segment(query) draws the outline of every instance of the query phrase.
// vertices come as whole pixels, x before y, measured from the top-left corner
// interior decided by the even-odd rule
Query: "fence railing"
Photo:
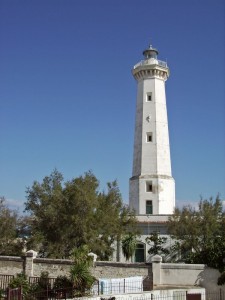
[[[49,278],[51,277],[45,279],[45,280],[49,287],[50,288],[52,289],[54,285],[54,281],[55,283],[56,278]],[[33,277],[35,276],[31,277],[28,278],[29,284],[35,284],[39,282],[40,281],[40,277]]]
[[[152,290],[152,277],[147,276],[143,278],[141,275],[136,277],[132,277],[112,279],[105,279],[97,280],[90,291],[90,295],[104,295],[116,294],[139,293]],[[44,281],[44,286],[48,289],[47,293],[52,295],[52,294],[56,293],[54,283],[57,278],[45,278]],[[0,275],[0,288],[5,291],[9,286],[10,281],[15,277],[12,275]],[[30,285],[39,283],[41,279],[40,277],[28,277],[28,281]],[[57,291],[57,293],[61,292],[65,292],[65,288],[64,290]],[[68,289],[66,286],[66,292]],[[75,294],[77,292],[74,290]]]
[[[22,289],[20,286],[19,288],[11,289],[8,288],[6,292],[6,299],[9,300],[23,300]]]
[[[146,60],[142,60],[133,67],[133,69],[135,69],[140,66],[149,65],[151,64],[147,58]],[[162,67],[167,68],[167,62],[159,60],[157,60],[157,64]]]
[[[179,300],[225,300],[225,292],[222,288],[215,292],[207,291],[201,291],[193,293],[190,291],[183,289],[179,291],[178,290],[170,291],[163,290],[159,291],[153,290],[152,285],[152,278],[147,276],[141,281],[132,281],[127,278],[122,280],[118,279],[110,282],[110,280],[106,281],[100,280],[96,281],[92,289],[89,294],[93,296],[99,295],[102,297],[107,294],[107,300],[111,297],[110,296],[116,299],[118,294],[124,294],[123,300],[132,300],[131,294],[135,293],[135,300]],[[67,287],[59,289],[54,289],[54,282],[57,278],[48,278],[47,290],[42,291],[33,293],[28,296],[29,297],[23,295],[23,298],[16,298],[16,293],[19,297],[18,289],[11,290],[11,293],[7,288],[11,279],[15,276],[12,275],[0,275],[0,289],[5,290],[4,297],[0,299],[11,299],[15,300],[20,299],[26,300],[35,299],[41,300],[46,299],[70,299],[74,297],[77,297],[78,293],[76,290],[71,287]],[[29,277],[29,283],[38,283],[41,277]],[[6,298],[8,294],[12,298]],[[144,294],[143,292],[149,292]],[[138,293],[140,296],[139,298]]]
[[[91,290],[91,294],[94,295],[101,295],[108,294],[106,295],[117,294],[140,293],[144,291],[150,291],[153,289],[152,278],[148,276],[144,277],[144,279],[141,275],[136,277],[111,279],[101,279],[95,282],[92,289]]]
[[[5,290],[8,286],[10,282],[14,277],[14,275],[1,275],[0,273],[0,289]]]

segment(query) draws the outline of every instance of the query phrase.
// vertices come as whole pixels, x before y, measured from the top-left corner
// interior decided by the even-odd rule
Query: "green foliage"
[[[10,281],[9,286],[11,288],[16,288],[21,287],[24,295],[27,295],[29,293],[30,289],[30,285],[28,281],[27,277],[24,273],[20,273],[18,274]]]
[[[169,221],[169,232],[177,242],[176,246],[184,255],[185,262],[190,263],[201,263],[220,270],[224,268],[222,263],[225,251],[225,214],[222,207],[222,202],[217,195],[217,197],[214,202],[212,198],[208,200],[200,199],[198,211],[189,206],[183,208],[182,210],[176,209],[174,214]]]
[[[74,249],[73,253],[73,257],[74,261],[70,271],[71,280],[74,288],[76,292],[76,296],[81,296],[88,295],[92,286],[96,280],[94,276],[93,277],[90,271],[90,269],[91,261],[89,255],[88,257],[89,249],[85,246],[82,247],[77,249]]]
[[[95,279],[91,274],[90,272],[84,264],[74,264],[71,268],[70,274],[71,272],[71,278],[73,285],[73,286],[76,291],[76,296],[83,296],[89,293],[90,290],[95,281]]]
[[[37,287],[37,290],[40,291],[45,291],[50,289],[49,277],[49,273],[47,271],[43,271],[42,273],[41,271],[41,275],[39,280],[37,284],[36,283]]]
[[[218,279],[217,284],[220,285],[224,285],[225,283],[225,271],[223,272],[222,273]]]
[[[5,293],[4,290],[0,288],[0,300],[4,300],[6,298],[4,297]]]
[[[54,284],[53,289],[59,290],[60,289],[65,289],[72,288],[72,281],[66,276],[61,276],[63,275],[59,276],[58,276],[55,281]]]
[[[78,248],[74,248],[72,251],[71,256],[70,258],[72,259],[74,264],[81,264],[86,265],[87,268],[91,267],[93,263],[93,258],[87,254],[91,253],[87,245],[82,245],[82,246]]]
[[[38,282],[31,284],[29,283],[27,278],[25,274],[21,273],[22,274],[17,274],[16,277],[11,280],[9,286],[11,288],[15,288],[22,287],[23,299],[28,300],[41,300],[48,299],[48,295],[50,295],[52,291],[51,288],[49,280],[49,276],[48,272],[42,272]],[[54,284],[53,289],[61,291],[65,290],[66,292],[67,288],[71,294],[72,292],[72,281],[68,278],[65,276],[58,276],[55,281]]]
[[[151,236],[146,238],[146,242],[150,245],[151,245],[150,249],[148,251],[149,254],[158,255],[156,254],[160,255],[162,254],[167,255],[169,254],[169,250],[163,247],[165,244],[167,240],[167,238],[165,237],[160,237],[158,233],[156,231],[152,233]]]
[[[136,239],[136,235],[132,234],[133,233],[128,233],[128,235],[125,235],[122,240],[122,250],[123,254],[127,261],[134,255],[136,247],[137,240]]]
[[[27,200],[25,204],[25,210],[31,213],[31,230],[32,234],[28,242],[39,251],[39,255],[43,257],[70,258],[73,248],[78,248],[83,245],[87,245],[91,251],[97,254],[100,259],[109,259],[113,252],[113,244],[118,237],[126,233],[131,227],[135,232],[136,221],[134,213],[127,207],[123,205],[120,192],[116,181],[109,183],[107,192],[99,192],[99,182],[92,172],[88,172],[81,176],[64,183],[62,174],[55,169],[50,176],[45,177],[41,183],[35,181],[31,187],[27,189]]]
[[[0,197],[0,255],[21,255],[23,247],[23,239],[19,238],[18,234],[19,218],[16,212],[16,211],[9,209],[6,204],[5,201],[4,197]]]
[[[30,285],[29,293],[27,295],[27,300],[33,300],[33,299],[37,300],[41,300],[48,299],[48,297],[47,296],[51,289],[51,287],[49,281],[49,276],[48,272],[44,271],[42,272],[38,282]]]

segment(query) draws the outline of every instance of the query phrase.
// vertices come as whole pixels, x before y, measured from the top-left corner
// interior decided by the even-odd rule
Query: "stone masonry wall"
[[[22,273],[20,272],[23,271],[24,267],[24,262],[25,260],[23,258],[19,257],[4,256],[0,256],[0,274],[9,275],[14,275],[18,273]]]
[[[41,274],[41,272],[46,271],[49,273],[49,277],[51,277],[55,278],[60,275],[64,275],[69,276],[70,270],[72,263],[72,261],[71,260],[55,259],[47,259],[35,258],[33,261],[33,275],[31,276],[35,276],[39,277]]]
[[[69,276],[70,268],[72,264],[71,260],[56,259],[52,259],[34,258],[32,252],[28,252],[27,255],[21,258],[19,257],[12,257],[0,256],[0,274],[5,275],[15,275],[19,273],[24,272],[28,276],[40,277],[42,271],[48,271],[50,277],[55,278],[60,275],[65,275]],[[152,278],[152,272],[151,265],[147,265],[142,263],[124,263],[102,262],[96,261],[94,265],[91,270],[92,274],[97,278],[120,278],[134,276],[141,276],[145,277],[148,276]]]
[[[151,264],[147,265],[143,263],[124,263],[100,262],[96,262],[94,267],[92,269],[92,274],[97,278],[121,278],[135,276],[141,276],[145,277],[147,276],[152,277],[152,271]]]

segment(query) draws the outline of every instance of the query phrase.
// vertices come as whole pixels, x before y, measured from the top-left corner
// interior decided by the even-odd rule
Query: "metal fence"
[[[89,293],[90,296],[100,296],[102,300],[173,300],[225,300],[225,293],[222,288],[219,291],[215,292],[199,290],[199,292],[193,293],[189,290],[159,290],[161,291],[153,290],[151,277],[146,277],[140,282],[130,281],[126,279],[111,282],[111,286],[107,284],[104,286],[100,280],[95,282],[93,289]],[[55,278],[48,278],[47,281],[46,289],[39,292],[31,293],[30,291],[29,295],[24,295],[22,290],[20,294],[18,289],[7,289],[10,281],[15,276],[11,275],[0,275],[0,288],[5,291],[0,298],[0,300],[44,300],[67,299],[76,299],[80,294],[74,289],[67,287],[59,289],[54,289],[54,284]],[[40,277],[29,277],[29,283],[34,284],[40,282]],[[135,296],[131,295],[135,292]]]
[[[225,290],[224,292],[221,288],[218,292],[206,292],[206,300],[225,300]]]
[[[5,290],[8,286],[10,282],[14,277],[14,275],[1,275],[0,273],[0,289]]]
[[[130,278],[101,280],[97,280],[94,284],[91,290],[88,292],[90,296],[96,296],[120,294],[137,293],[141,293],[144,291],[148,291],[152,290],[152,278],[148,276],[144,278],[140,276],[136,278]],[[34,293],[29,292],[29,296],[25,294],[23,299],[27,300],[32,299],[61,299],[60,297],[68,299],[68,297],[80,294],[76,289],[72,289],[71,287],[67,287],[59,289],[55,289],[54,284],[56,278],[45,278],[41,290],[37,292],[34,288]],[[12,299],[10,298],[6,298],[6,295],[11,295],[8,294],[9,290],[9,282],[15,277],[12,275],[0,275],[0,285],[4,293],[4,299]],[[39,277],[29,277],[28,280],[29,284],[35,286],[40,282],[41,278]],[[13,295],[13,299],[17,300],[15,292]]]
[[[128,278],[110,280],[97,280],[94,284],[92,289],[91,290],[91,294],[93,295],[112,294],[122,294],[146,291],[148,291],[152,290],[153,286],[152,285],[152,278],[148,276],[144,277],[145,278],[140,277],[139,281]],[[8,288],[10,281],[15,277],[12,275],[0,275],[0,288],[5,291],[7,287]],[[46,278],[45,283],[49,290],[53,289],[56,278]],[[28,280],[29,284],[36,284],[40,281],[40,277],[28,277]]]
[[[10,300],[23,300],[22,289],[20,286],[19,288],[11,289],[8,288],[6,291],[5,299]]]
[[[47,278],[45,279],[44,279],[50,290],[51,289],[52,289],[54,285],[54,283],[56,279],[57,278]],[[36,284],[40,281],[40,277],[33,277],[35,276],[31,277],[28,278],[29,284]]]

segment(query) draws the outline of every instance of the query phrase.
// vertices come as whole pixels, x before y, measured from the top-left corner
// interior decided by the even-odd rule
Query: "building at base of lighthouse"
[[[132,178],[131,176],[129,183],[129,206],[134,209],[138,220],[138,224],[141,234],[138,238],[135,254],[131,261],[138,262],[151,262],[151,256],[148,251],[151,246],[146,242],[146,238],[156,232],[162,237],[166,237],[165,248],[171,248],[173,242],[168,234],[167,227],[168,218],[174,212],[175,204],[175,182],[172,176],[171,165],[169,136],[166,99],[165,84],[169,76],[169,69],[166,62],[157,59],[158,51],[151,46],[143,52],[144,59],[138,63],[133,68],[132,73],[137,83],[137,90],[136,111],[134,141]]]

